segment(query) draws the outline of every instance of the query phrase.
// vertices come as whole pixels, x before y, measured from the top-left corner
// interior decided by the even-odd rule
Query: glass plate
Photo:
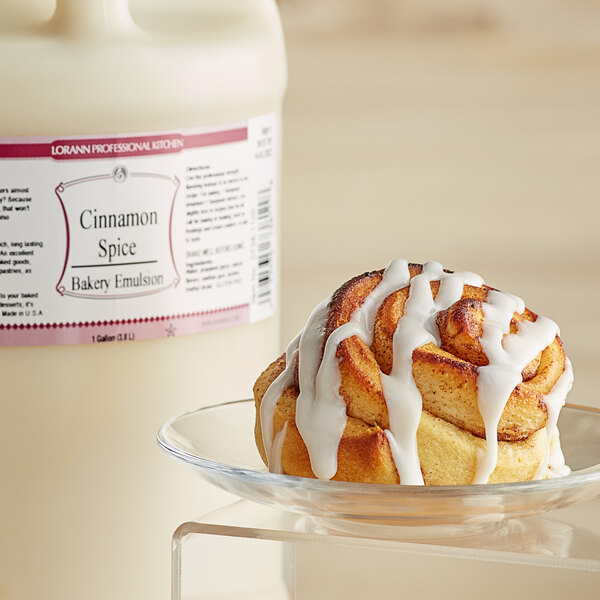
[[[562,445],[566,460],[573,472],[570,476],[539,481],[465,486],[413,486],[353,483],[326,481],[268,473],[260,458],[254,442],[254,423],[255,413],[253,400],[242,400],[208,407],[184,414],[169,421],[159,430],[158,443],[168,453],[192,467],[204,478],[213,484],[239,496],[267,505],[320,517],[352,520],[384,525],[456,525],[497,523],[507,518],[526,516],[568,506],[600,496],[600,410],[568,405],[562,411],[559,423]]]

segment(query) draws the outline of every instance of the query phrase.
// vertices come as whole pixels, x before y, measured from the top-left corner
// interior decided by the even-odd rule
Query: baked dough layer
[[[428,343],[413,351],[412,373],[423,401],[417,441],[421,469],[425,483],[431,485],[471,483],[475,474],[477,457],[486,447],[484,424],[477,405],[477,368],[488,363],[479,341],[482,332],[483,312],[482,304],[491,288],[464,285],[461,299],[436,316],[441,346]],[[346,403],[347,423],[338,451],[338,470],[333,479],[339,480],[384,483],[400,483],[385,432],[390,426],[380,373],[390,374],[393,357],[393,337],[409,294],[408,286],[391,293],[382,303],[375,318],[371,346],[355,335],[338,344],[336,353],[341,375],[340,395]],[[498,462],[489,482],[521,481],[532,479],[545,455],[547,444],[545,427],[548,416],[544,397],[554,386],[565,369],[566,359],[559,336],[527,365],[522,373],[523,381],[515,387],[508,400],[498,426]],[[287,420],[287,431],[282,450],[282,470],[286,474],[314,477],[306,447],[295,424],[295,406],[298,395],[296,363],[295,383],[286,389],[275,407],[273,435],[277,434]],[[330,300],[324,338],[345,323],[381,281],[384,271],[374,271],[353,278],[338,289]],[[254,387],[257,415],[255,432],[257,445],[266,464],[260,420],[260,405],[266,389],[285,367],[287,358],[283,355],[262,373]],[[537,315],[526,308],[521,314],[514,313],[510,326],[514,334],[522,321],[536,321]],[[411,278],[422,271],[422,265],[410,264]],[[432,297],[438,294],[439,281],[431,281]]]
[[[423,477],[425,485],[459,485],[471,483],[476,471],[477,453],[485,451],[486,441],[424,410],[423,410],[417,434],[417,444]],[[399,484],[399,478],[384,430],[378,425],[371,425],[357,418],[349,417],[338,451],[338,471],[332,480],[356,482],[391,484]],[[542,428],[528,438],[515,442],[499,442],[497,466],[489,479],[490,483],[531,480],[544,456],[546,448],[546,430]],[[295,424],[295,408],[297,389],[287,388],[277,404],[274,415],[274,435],[281,431],[287,421],[287,429],[282,447],[281,465],[283,474],[314,478],[307,449]],[[258,416],[262,398],[268,386],[284,368],[286,359],[282,356],[261,374],[254,388],[256,407]],[[256,417],[255,440],[263,461],[267,464],[262,438],[260,418]]]

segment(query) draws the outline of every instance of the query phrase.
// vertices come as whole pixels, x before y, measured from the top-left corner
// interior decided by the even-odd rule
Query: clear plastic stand
[[[377,525],[336,519],[326,520],[287,512],[241,500],[197,520],[182,524],[173,535],[172,600],[234,599],[239,600],[315,600],[341,598],[373,598],[382,593],[395,597],[434,598],[467,598],[505,599],[508,593],[514,597],[598,599],[600,595],[600,499],[537,516],[469,527],[447,526],[405,527]]]

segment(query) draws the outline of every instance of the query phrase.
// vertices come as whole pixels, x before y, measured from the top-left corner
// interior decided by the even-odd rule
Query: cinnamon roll
[[[490,288],[474,273],[446,271],[436,261],[421,265],[395,259],[385,270],[369,272],[349,280],[313,311],[305,327],[288,346],[286,353],[266,368],[254,385],[256,408],[255,442],[265,464],[274,472],[340,481],[439,485],[521,481],[566,474],[556,423],[573,379],[571,365],[564,352],[556,323],[530,311],[518,297]]]

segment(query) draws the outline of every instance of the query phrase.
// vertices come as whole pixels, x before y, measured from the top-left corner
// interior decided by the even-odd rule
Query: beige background
[[[280,4],[288,48],[290,77],[284,115],[283,314],[283,347],[303,324],[313,306],[351,275],[385,266],[392,257],[404,257],[415,261],[438,260],[449,268],[476,271],[490,284],[523,297],[530,308],[557,321],[568,353],[574,364],[576,380],[569,402],[600,406],[595,384],[600,328],[597,305],[600,290],[598,226],[600,187],[600,3],[581,1],[530,2],[526,8],[515,2],[418,2],[289,0]]]

